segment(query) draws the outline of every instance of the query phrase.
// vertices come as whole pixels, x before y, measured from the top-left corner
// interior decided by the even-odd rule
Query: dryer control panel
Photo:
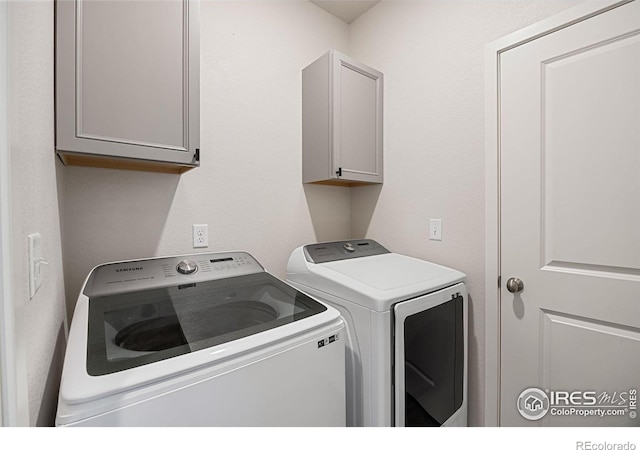
[[[249,254],[244,252],[227,252],[223,253],[207,253],[120,262],[102,265],[95,268],[90,274],[83,293],[88,297],[100,296],[141,290],[200,282],[264,272],[265,271],[258,261]]]
[[[321,263],[377,255],[391,252],[375,241],[367,239],[362,240],[338,241],[308,245],[304,247],[305,256],[308,262]]]

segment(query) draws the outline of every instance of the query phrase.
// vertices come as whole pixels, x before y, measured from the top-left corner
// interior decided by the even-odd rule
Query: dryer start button
[[[177,271],[182,274],[192,274],[196,272],[198,268],[197,264],[193,261],[189,260],[182,260],[176,267]]]

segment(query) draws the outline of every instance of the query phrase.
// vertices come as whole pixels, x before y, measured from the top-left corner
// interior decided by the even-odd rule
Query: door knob
[[[516,293],[521,292],[524,288],[524,284],[522,280],[516,277],[512,277],[507,280],[506,286],[508,291],[512,293]]]

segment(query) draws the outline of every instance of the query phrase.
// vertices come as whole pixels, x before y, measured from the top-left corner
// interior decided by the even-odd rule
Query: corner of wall
[[[55,159],[53,52],[54,44],[54,1],[33,2],[24,1],[8,2],[9,64],[9,149],[11,160],[13,275],[16,316],[15,323],[15,337],[20,354],[17,359],[19,384],[26,387],[27,399],[21,401],[20,408],[28,408],[29,425],[53,425],[65,340],[60,338],[65,316],[61,239]],[[29,267],[27,247],[27,235],[38,231],[42,237],[42,254],[49,265],[44,268],[43,284],[32,299],[29,292]]]

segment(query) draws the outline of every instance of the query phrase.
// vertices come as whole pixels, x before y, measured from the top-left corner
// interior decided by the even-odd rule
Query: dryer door
[[[465,352],[465,314],[464,299],[466,293],[464,284],[460,283],[449,288],[404,302],[397,303],[394,307],[395,346],[394,365],[395,426],[441,426],[462,406],[464,390]]]

